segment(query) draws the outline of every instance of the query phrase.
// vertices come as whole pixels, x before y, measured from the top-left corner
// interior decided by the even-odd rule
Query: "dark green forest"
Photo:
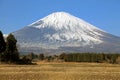
[[[60,58],[61,59],[62,59],[67,62],[90,62],[103,63],[105,62],[110,63],[114,63],[112,64],[117,63],[118,63],[118,59],[120,56],[120,54],[114,53],[115,54],[111,53],[105,53],[107,54],[103,53],[72,53],[66,54],[64,53],[59,56]]]

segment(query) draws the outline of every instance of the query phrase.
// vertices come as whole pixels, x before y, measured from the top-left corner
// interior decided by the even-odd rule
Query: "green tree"
[[[8,62],[17,62],[19,59],[19,55],[18,50],[16,45],[17,43],[17,39],[16,41],[15,37],[11,34],[10,33],[6,39],[6,50],[4,55],[5,57],[5,61]]]
[[[39,54],[39,60],[44,60],[44,54]]]
[[[3,53],[5,52],[6,46],[6,45],[2,32],[0,30],[0,61],[3,61]]]
[[[6,48],[6,44],[2,33],[0,30],[0,53],[4,52]]]

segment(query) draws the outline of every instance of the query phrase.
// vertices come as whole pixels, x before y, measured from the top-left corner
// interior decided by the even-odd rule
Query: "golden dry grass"
[[[115,65],[110,64],[106,64],[100,63],[102,64],[94,63],[60,63],[44,62],[39,62],[38,65],[0,65],[0,80],[120,80],[120,65],[119,65],[113,64]]]

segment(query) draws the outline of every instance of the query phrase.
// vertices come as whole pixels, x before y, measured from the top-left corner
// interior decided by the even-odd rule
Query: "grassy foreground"
[[[100,63],[102,64],[96,63],[56,63],[48,62],[50,63],[46,62],[41,62],[39,63],[37,64],[39,65],[0,65],[0,80],[119,80],[120,78],[120,65],[112,64],[106,64]]]

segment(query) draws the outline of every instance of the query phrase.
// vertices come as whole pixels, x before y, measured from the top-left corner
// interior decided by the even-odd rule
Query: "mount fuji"
[[[27,52],[44,53],[52,53],[71,52],[120,52],[120,37],[115,36],[108,33],[88,23],[81,19],[71,15],[71,14],[64,12],[57,12],[53,13],[27,26],[20,30],[13,32],[13,34],[16,38],[18,42],[20,52]]]

